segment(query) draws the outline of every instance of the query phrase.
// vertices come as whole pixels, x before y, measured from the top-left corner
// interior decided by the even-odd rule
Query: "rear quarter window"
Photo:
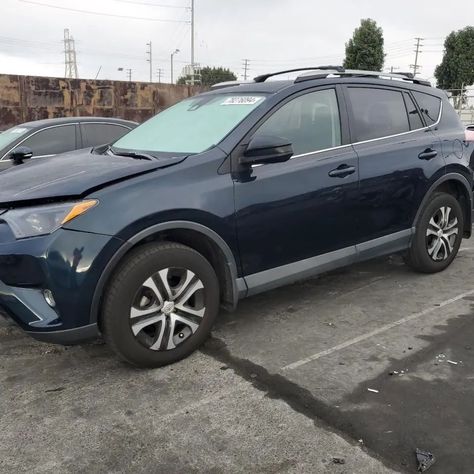
[[[432,125],[438,121],[440,112],[441,104],[441,99],[437,97],[427,94],[415,91],[412,92],[416,101],[417,102],[423,117],[427,125]]]

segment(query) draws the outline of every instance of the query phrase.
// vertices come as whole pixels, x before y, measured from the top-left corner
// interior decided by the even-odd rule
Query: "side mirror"
[[[294,155],[292,144],[286,139],[274,136],[255,136],[250,142],[240,160],[240,163],[246,165],[260,164],[279,163],[287,161]]]
[[[33,154],[32,150],[28,147],[24,146],[19,146],[11,152],[9,157],[13,162],[14,165],[18,165],[23,164],[23,161],[32,158]]]

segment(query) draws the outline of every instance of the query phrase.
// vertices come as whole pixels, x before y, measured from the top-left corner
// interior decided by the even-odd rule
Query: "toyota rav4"
[[[402,75],[345,70],[339,67],[301,68],[295,80],[273,80],[278,73],[256,77],[253,82],[223,84],[163,111],[111,145],[40,160],[7,170],[0,175],[0,308],[31,336],[46,342],[72,344],[102,335],[121,358],[140,367],[155,367],[178,361],[198,348],[208,336],[221,306],[232,311],[239,299],[339,267],[386,254],[402,252],[408,265],[426,274],[444,270],[456,257],[462,238],[471,235],[472,177],[468,162],[473,148],[446,94],[418,78]]]

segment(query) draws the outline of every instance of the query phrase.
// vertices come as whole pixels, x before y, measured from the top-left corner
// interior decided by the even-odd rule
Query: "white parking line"
[[[389,330],[408,322],[429,314],[439,309],[462,299],[467,296],[474,294],[474,289],[471,290],[444,301],[435,306],[430,307],[417,313],[413,314],[369,332],[356,337],[326,350],[317,353],[310,356],[287,365],[281,368],[281,370],[292,370],[306,364],[358,343]]]

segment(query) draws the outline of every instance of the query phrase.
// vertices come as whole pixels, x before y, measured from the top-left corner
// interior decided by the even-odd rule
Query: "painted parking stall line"
[[[466,297],[474,294],[474,289],[472,289],[447,300],[443,301],[435,306],[430,307],[406,317],[400,319],[392,323],[390,323],[379,328],[351,339],[326,350],[317,353],[289,364],[281,368],[281,370],[292,370],[331,354],[339,351],[392,329],[405,323],[419,318],[460,300]]]

